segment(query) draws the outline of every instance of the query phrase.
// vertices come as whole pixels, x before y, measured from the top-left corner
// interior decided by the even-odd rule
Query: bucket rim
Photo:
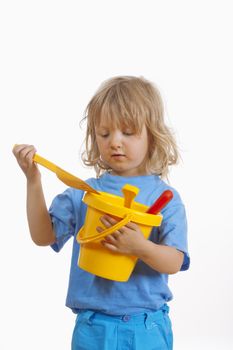
[[[120,196],[113,194],[107,192],[99,191],[99,194],[92,193],[88,192],[84,195],[83,200],[84,203],[93,208],[104,213],[122,218],[129,214],[133,214],[133,218],[135,223],[140,224],[151,226],[160,226],[162,221],[163,217],[161,213],[155,214],[157,215],[146,213],[146,211],[150,207],[138,202],[134,202],[137,206],[142,208],[142,211],[135,210],[134,208],[130,208],[124,207],[123,202],[124,204],[124,198]],[[122,201],[122,205],[116,205],[116,203],[112,203],[108,201],[106,201],[106,197],[110,199],[113,198],[116,200]]]

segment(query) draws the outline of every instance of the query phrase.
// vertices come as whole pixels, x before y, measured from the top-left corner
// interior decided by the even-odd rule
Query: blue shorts
[[[160,310],[141,314],[117,316],[113,316],[91,311],[82,311],[77,317],[72,339],[72,350],[172,350],[173,346],[173,338],[170,319],[168,315],[169,308],[165,304]]]

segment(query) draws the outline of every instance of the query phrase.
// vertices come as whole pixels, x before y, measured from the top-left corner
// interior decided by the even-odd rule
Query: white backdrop
[[[69,349],[75,317],[65,306],[71,251],[70,241],[58,255],[48,248],[37,247],[30,241],[25,212],[25,180],[10,150],[14,143],[31,143],[37,146],[37,152],[84,179],[95,174],[82,166],[79,151],[84,134],[79,125],[85,106],[102,81],[116,75],[141,75],[155,82],[160,89],[165,103],[167,123],[175,130],[184,162],[171,171],[170,182],[180,193],[186,205],[189,222],[189,245],[191,257],[191,267],[189,271],[176,274],[169,281],[175,298],[170,304],[175,340],[174,350],[198,349],[203,350],[233,349],[233,303],[232,262],[233,225],[231,220],[232,210],[232,158],[230,154],[233,146],[232,135],[232,92],[233,70],[232,34],[233,29],[231,1],[143,0],[54,1],[50,0],[26,1],[2,0],[0,4],[0,53],[1,173],[1,290],[0,307],[1,327],[0,346],[1,350],[22,349]],[[47,205],[57,193],[63,191],[65,187],[53,174],[41,168]]]

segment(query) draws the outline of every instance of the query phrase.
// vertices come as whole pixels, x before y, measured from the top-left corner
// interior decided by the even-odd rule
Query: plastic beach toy
[[[170,202],[173,197],[173,192],[170,190],[165,190],[160,196],[152,205],[147,211],[147,213],[153,214],[157,214],[159,212]]]
[[[81,179],[73,175],[59,167],[53,163],[37,154],[35,154],[33,160],[35,162],[45,167],[55,173],[58,178],[64,183],[69,186],[89,192],[92,192],[98,194],[99,192],[97,191]]]
[[[148,238],[153,226],[160,226],[162,219],[162,214],[155,215],[146,213],[149,207],[133,200],[139,190],[138,188],[130,185],[125,185],[122,189],[124,197],[118,196],[104,192],[100,192],[100,196],[93,193],[86,193],[83,200],[87,205],[87,211],[84,225],[79,231],[77,235],[77,240],[80,245],[80,249],[78,261],[79,267],[95,275],[112,280],[124,282],[128,280],[134,268],[137,261],[137,257],[113,252],[107,249],[101,244],[101,240],[106,236],[111,234],[125,225],[130,221],[137,223],[146,239]],[[99,219],[106,213],[114,217],[119,219],[119,222],[110,228],[105,229],[101,233],[97,233],[96,227],[101,225]]]
[[[163,218],[161,214],[154,211],[155,206],[157,210],[168,202],[168,198],[159,198],[159,202],[151,208],[143,204],[133,201],[139,191],[137,187],[127,184],[122,188],[123,196],[121,197],[105,192],[98,192],[84,181],[77,177],[71,174],[39,155],[35,153],[33,160],[37,163],[45,167],[55,173],[60,180],[69,186],[86,191],[83,201],[87,206],[87,211],[85,221],[83,226],[79,231],[76,237],[80,247],[78,262],[79,267],[88,272],[107,279],[124,282],[128,280],[134,268],[138,258],[134,256],[125,255],[113,252],[107,249],[101,244],[101,240],[108,235],[119,229],[131,221],[138,224],[145,238],[148,239],[153,226],[160,226]],[[105,229],[101,233],[97,233],[96,227],[101,225],[99,218],[105,214],[107,214],[119,219],[115,225],[109,228]],[[147,212],[151,210],[151,214]]]

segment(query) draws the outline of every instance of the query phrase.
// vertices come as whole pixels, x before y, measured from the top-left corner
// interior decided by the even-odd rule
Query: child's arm
[[[112,234],[106,237],[102,242],[102,243],[106,248],[116,252],[137,256],[139,258],[153,269],[161,273],[172,274],[179,272],[183,262],[184,254],[180,251],[173,247],[163,245],[159,245],[145,239],[138,226],[134,223],[129,223],[120,229],[120,231],[116,231]],[[101,222],[107,227],[114,225],[116,222],[116,220],[106,215],[101,218]],[[98,233],[102,231],[101,228],[97,228]]]
[[[171,246],[159,245],[152,242],[144,239],[144,241],[140,248],[135,252],[139,258],[152,268],[157,271],[161,273],[172,274],[177,273],[181,268],[183,262],[184,256],[182,252]]]
[[[26,177],[27,181],[27,216],[30,233],[33,241],[35,244],[43,246],[49,245],[55,242],[55,235],[53,231],[51,219],[47,209],[43,192],[41,181],[41,176],[39,171],[37,167],[33,161],[33,157],[36,151],[35,146],[25,145],[16,145],[13,149],[13,153],[17,160],[20,167],[24,173]]]

